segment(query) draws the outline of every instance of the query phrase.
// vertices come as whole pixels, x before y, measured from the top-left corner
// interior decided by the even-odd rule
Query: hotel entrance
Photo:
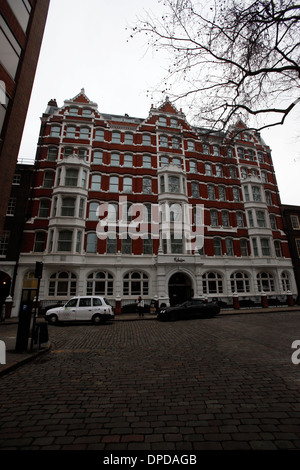
[[[170,305],[173,306],[181,303],[193,297],[193,292],[192,285],[190,277],[183,273],[179,272],[171,276],[169,283],[169,293]]]

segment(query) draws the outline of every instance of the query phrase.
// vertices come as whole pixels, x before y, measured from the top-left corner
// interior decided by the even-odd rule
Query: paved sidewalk
[[[0,376],[5,374],[17,367],[37,357],[38,355],[46,353],[51,347],[51,337],[47,343],[41,344],[39,350],[36,344],[33,345],[32,351],[30,351],[30,337],[28,342],[29,346],[28,351],[20,352],[15,351],[16,340],[18,328],[18,318],[10,318],[0,323],[0,340],[5,342],[6,351],[5,364],[0,364]],[[300,315],[300,306],[296,306],[292,307],[274,307],[249,309],[229,310],[222,310],[219,315],[233,315],[274,313],[278,312],[299,311]],[[156,315],[150,314],[146,314],[142,317],[140,317],[135,313],[129,314],[116,315],[114,321],[139,321],[152,320],[156,321]]]

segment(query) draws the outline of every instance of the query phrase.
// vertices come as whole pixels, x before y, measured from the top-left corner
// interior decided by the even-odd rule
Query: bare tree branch
[[[260,128],[282,124],[292,109],[299,103],[300,89],[300,6],[295,0],[208,0],[163,0],[167,12],[160,18],[154,18],[149,15],[133,29],[134,34],[145,33],[149,39],[149,45],[157,49],[161,48],[170,54],[169,72],[163,81],[168,84],[164,89],[172,100],[185,102],[198,118],[222,129],[228,127],[233,119],[240,118],[246,120],[255,117],[260,119]]]

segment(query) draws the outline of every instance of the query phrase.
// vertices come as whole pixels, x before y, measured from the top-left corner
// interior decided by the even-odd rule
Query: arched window
[[[231,289],[232,293],[245,293],[250,292],[250,288],[248,275],[243,272],[235,272],[230,276],[231,284]]]
[[[77,283],[76,277],[73,273],[67,272],[58,272],[60,273],[55,273],[51,275],[49,285],[49,290],[48,292],[49,296],[62,296],[68,298],[68,297],[76,295]]]
[[[223,293],[223,284],[221,275],[218,273],[212,272],[208,272],[203,274],[202,278],[203,282],[203,293],[206,294],[219,294]]]
[[[123,295],[130,295],[134,296],[141,295],[148,295],[149,287],[149,280],[147,275],[143,273],[139,272],[130,272],[124,276],[123,285]]]
[[[259,292],[270,292],[274,291],[274,279],[272,275],[270,273],[266,272],[261,272],[257,275],[257,279],[258,287]]]
[[[103,271],[105,272],[96,272],[92,273],[88,276],[87,285],[87,295],[97,295],[108,296],[113,295],[113,277],[110,273]]]

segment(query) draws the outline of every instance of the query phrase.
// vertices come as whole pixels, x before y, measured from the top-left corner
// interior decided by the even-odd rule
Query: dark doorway
[[[171,306],[181,303],[193,297],[193,290],[191,285],[191,281],[189,277],[183,273],[178,272],[172,275],[169,281],[169,297]]]
[[[11,280],[10,276],[6,273],[2,271],[0,271],[0,312],[1,312],[6,299],[9,296],[10,292],[11,284]]]

